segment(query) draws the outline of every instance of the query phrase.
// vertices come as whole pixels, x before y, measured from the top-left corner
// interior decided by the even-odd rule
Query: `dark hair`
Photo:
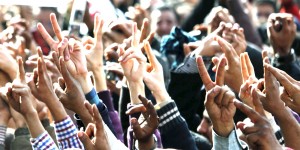
[[[180,16],[179,15],[174,8],[175,7],[168,6],[164,5],[166,6],[162,6],[157,8],[156,9],[162,12],[164,11],[168,11],[172,12],[175,16],[177,22],[180,22]]]

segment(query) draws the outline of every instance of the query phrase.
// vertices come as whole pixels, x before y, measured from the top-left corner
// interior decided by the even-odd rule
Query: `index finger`
[[[38,30],[42,36],[45,41],[46,41],[49,46],[52,46],[55,42],[53,38],[52,38],[44,27],[41,23],[38,23],[37,26]]]
[[[159,63],[154,54],[148,41],[144,41],[143,44],[144,42],[144,48],[146,52],[147,56],[152,67],[155,67],[153,68],[158,69],[157,66],[158,64],[156,63]]]
[[[95,28],[94,32],[95,38],[97,43],[95,44],[102,44],[102,29],[104,24],[104,20],[102,18],[101,19],[99,14],[98,14],[96,14],[95,19],[95,23],[94,28]]]
[[[143,23],[141,29],[141,34],[139,42],[141,43],[143,40],[147,38],[147,36],[149,29],[149,20],[146,18],[144,18]]]
[[[260,115],[258,113],[248,106],[237,100],[234,100],[234,104],[236,107],[237,108],[250,118],[253,123],[254,123],[260,119]]]
[[[241,70],[242,76],[243,78],[243,82],[244,84],[247,79],[248,81],[249,75],[247,67],[245,60],[245,56],[243,52],[240,56]]]
[[[205,87],[206,91],[208,91],[214,87],[214,84],[209,75],[206,68],[202,58],[200,55],[197,59],[197,63],[199,74]]]
[[[245,59],[248,72],[249,76],[255,76],[254,68],[251,61],[247,52],[245,52],[244,56],[245,54]]]
[[[293,85],[285,76],[280,73],[280,71],[277,71],[277,69],[268,64],[267,65],[266,63],[265,68],[272,73],[275,77],[284,87],[287,91],[289,93],[293,92],[294,87]]]
[[[47,70],[44,58],[41,48],[42,47],[38,47],[37,49],[39,58],[41,59],[42,64],[42,68],[45,72]]]
[[[222,58],[219,64],[218,65],[216,75],[216,85],[223,86],[224,84],[225,70],[226,62],[226,58],[222,57]]]
[[[62,41],[63,37],[62,39],[61,29],[59,25],[55,14],[53,13],[50,14],[50,19],[52,26],[54,32],[59,41]]]
[[[218,43],[220,45],[221,49],[225,54],[226,57],[228,61],[228,64],[230,64],[236,61],[234,59],[235,56],[233,55],[237,55],[236,52],[230,43],[229,43],[224,39],[218,36],[216,36],[215,39]]]
[[[134,47],[138,47],[138,42],[137,31],[138,29],[137,28],[137,24],[135,21],[132,26],[132,40],[131,45]]]
[[[17,58],[18,64],[18,68],[17,79],[19,79],[21,83],[25,83],[26,82],[25,79],[25,72],[23,64],[22,58],[18,56]]]

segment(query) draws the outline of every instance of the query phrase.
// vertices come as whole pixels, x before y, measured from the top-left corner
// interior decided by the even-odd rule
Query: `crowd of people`
[[[113,150],[134,149],[147,150],[153,149],[220,150],[229,150],[252,149],[257,150],[300,149],[300,62],[300,1],[296,0],[151,0],[130,0],[126,1],[116,0],[84,0],[84,9],[79,9],[75,5],[79,0],[74,0],[65,8],[65,12],[58,11],[57,7],[44,7],[34,8],[22,5],[0,6],[0,150],[56,150],[60,149]]]

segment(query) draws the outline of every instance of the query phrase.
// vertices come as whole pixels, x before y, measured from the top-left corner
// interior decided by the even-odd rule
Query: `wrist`
[[[93,84],[89,74],[87,73],[80,78],[78,78],[78,80],[84,93],[85,94],[89,93],[92,89],[93,88]]]
[[[291,50],[288,54],[284,55],[282,54],[276,53],[274,58],[273,60],[273,64],[276,66],[286,64],[288,64],[292,62],[296,61],[296,59],[297,59],[293,49],[291,49]]]
[[[232,123],[228,124],[230,123],[226,124],[228,123],[224,124],[223,122],[215,123],[213,123],[213,129],[215,132],[216,133],[220,136],[224,137],[228,137],[231,132],[234,128],[234,124],[232,120]]]
[[[25,122],[32,121],[30,120],[36,116],[38,116],[38,114],[36,110],[34,109],[32,110],[27,112],[23,115],[25,120],[27,121]]]
[[[170,99],[171,99],[167,91],[165,90],[167,89],[163,89],[161,90],[153,91],[152,93],[155,98],[157,102],[157,104],[159,104]]]
[[[66,118],[67,114],[63,105],[59,100],[55,100],[54,102],[49,105],[47,103],[47,106],[49,109],[53,117],[54,121],[61,120],[65,118]]]
[[[107,90],[106,77],[106,75],[104,71],[103,67],[98,67],[98,69],[96,69],[92,70],[92,72],[94,76],[95,82],[94,84],[97,92],[98,92],[102,91]]]
[[[138,97],[138,95],[140,95],[145,96],[145,92],[144,83],[142,82],[128,82],[128,86],[130,94],[131,102],[133,104],[139,104],[141,102]]]
[[[157,148],[156,147],[155,141],[153,136],[150,136],[147,140],[143,140],[143,141],[138,140],[138,148],[140,149],[149,150]]]

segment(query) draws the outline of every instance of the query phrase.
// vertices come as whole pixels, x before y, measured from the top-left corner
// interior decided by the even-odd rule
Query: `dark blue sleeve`
[[[195,141],[190,133],[189,129],[186,122],[180,114],[176,105],[175,102],[171,102],[156,111],[160,119],[159,129],[161,137],[163,147],[165,148],[184,149],[191,150],[195,150],[197,149]]]

